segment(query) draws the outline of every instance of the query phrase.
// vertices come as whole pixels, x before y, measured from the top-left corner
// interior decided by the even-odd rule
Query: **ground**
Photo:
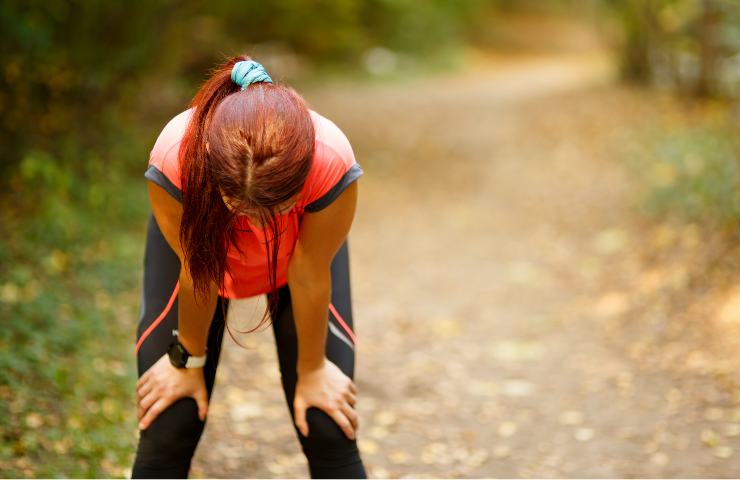
[[[707,246],[696,226],[647,221],[635,208],[636,186],[625,168],[622,149],[643,122],[661,120],[667,106],[661,95],[618,85],[609,59],[581,51],[567,55],[483,56],[461,72],[376,84],[338,83],[304,92],[312,107],[337,123],[349,137],[365,174],[360,181],[360,204],[350,238],[355,324],[358,337],[355,379],[359,389],[359,446],[370,477],[740,477],[739,305],[737,288],[705,302],[701,293],[681,305],[680,293],[693,278],[690,259]],[[207,426],[192,466],[194,477],[307,477],[307,469],[283,397],[270,328],[241,338],[245,350],[227,336]],[[244,302],[232,317],[234,327],[244,327],[259,306]]]

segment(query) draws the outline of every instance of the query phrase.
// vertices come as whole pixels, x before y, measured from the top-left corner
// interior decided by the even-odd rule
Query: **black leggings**
[[[164,355],[177,329],[177,296],[176,289],[180,268],[179,259],[166,242],[153,216],[149,220],[144,267],[144,280],[140,322],[137,334],[137,356],[139,377]],[[191,460],[206,423],[198,419],[196,402],[192,397],[180,399],[158,415],[146,430],[141,431],[131,478],[186,478],[190,468]],[[310,434],[306,437],[293,425],[306,457],[312,478],[367,478],[355,439],[351,441],[328,414],[312,406],[306,411]],[[351,378],[354,377],[354,336],[350,296],[348,250],[345,242],[334,259],[331,267],[332,287],[328,334],[326,344],[326,356]],[[287,285],[279,290],[277,314],[271,319],[285,396],[292,417],[294,418],[293,401],[296,386],[297,338],[290,300],[290,293]],[[207,341],[208,356],[204,371],[209,400],[212,394],[224,331],[224,320],[221,299],[227,304],[229,300],[220,298],[214,314]],[[270,294],[267,299],[272,303],[276,298]]]

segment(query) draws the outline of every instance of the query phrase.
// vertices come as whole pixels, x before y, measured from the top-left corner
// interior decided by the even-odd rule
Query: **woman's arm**
[[[328,323],[328,309],[331,292],[331,278],[330,269],[333,258],[348,235],[355,213],[357,201],[357,182],[353,182],[343,193],[327,207],[315,213],[306,213],[302,220],[298,240],[289,266],[288,279],[298,337],[298,373],[319,368],[325,359],[325,345]]]
[[[148,182],[148,189],[153,213],[161,232],[170,246],[180,259],[181,267],[179,278],[180,288],[178,294],[178,338],[191,355],[201,356],[205,351],[207,336],[217,298],[217,288],[213,286],[206,302],[197,302],[193,294],[193,284],[184,262],[184,256],[179,240],[179,231],[182,214],[182,206],[163,189],[152,182]],[[157,416],[177,399],[188,396],[194,398],[198,406],[198,416],[203,422],[207,414],[208,404],[203,368],[188,368],[180,369],[173,367],[166,352],[137,381],[139,429],[146,429]]]
[[[180,259],[181,267],[179,278],[180,289],[178,295],[178,339],[191,355],[200,356],[204,355],[208,331],[216,305],[218,293],[217,286],[212,281],[210,291],[206,302],[196,302],[194,294],[193,282],[185,263],[183,251],[179,238],[180,224],[182,216],[182,205],[161,187],[149,180],[148,189],[152,211],[163,235],[170,246]]]
[[[295,396],[293,400],[295,424],[304,437],[309,435],[306,414],[308,407],[315,406],[329,414],[349,438],[354,439],[359,417],[353,407],[358,392],[354,382],[335,365],[326,359],[325,354],[328,319],[328,310],[331,293],[331,263],[338,250],[346,238],[353,220],[357,201],[357,182],[355,181],[327,207],[315,213],[306,214],[302,220],[299,236],[289,267],[288,280],[298,339],[297,382]]]

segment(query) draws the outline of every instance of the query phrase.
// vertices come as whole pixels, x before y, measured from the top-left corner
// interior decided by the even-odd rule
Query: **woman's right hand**
[[[188,368],[178,369],[171,364],[168,355],[165,354],[141,376],[136,385],[137,390],[139,429],[145,430],[158,415],[178,399],[185,397],[193,397],[198,405],[198,414],[201,421],[205,420],[208,408],[208,401],[203,368]]]

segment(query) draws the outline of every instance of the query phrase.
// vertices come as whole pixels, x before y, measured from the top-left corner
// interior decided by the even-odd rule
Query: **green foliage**
[[[136,431],[134,385],[136,379],[134,349],[138,297],[127,294],[139,286],[145,209],[145,189],[140,179],[130,180],[114,172],[96,181],[84,180],[69,170],[61,170],[42,156],[27,156],[22,165],[24,191],[29,193],[20,208],[4,209],[0,212],[4,233],[0,248],[0,282],[0,317],[5,319],[0,335],[0,422],[3,426],[0,453],[0,472],[3,477],[55,476],[122,477],[131,461]]]
[[[732,231],[740,231],[740,133],[736,127],[726,122],[715,123],[652,133],[641,141],[640,148],[631,153],[630,164],[646,188],[643,204],[647,211],[653,214],[665,216],[677,214],[706,225]]]
[[[167,6],[165,2],[94,2],[50,0],[51,1],[3,2],[0,8],[0,58],[3,68],[0,78],[0,108],[5,112],[0,120],[1,172],[13,168],[27,155],[48,155],[53,159],[74,161],[79,153],[92,148],[105,149],[118,122],[121,107],[131,94],[130,87],[156,52],[158,29],[151,29],[151,21],[162,15]],[[141,41],[144,34],[148,41]]]

